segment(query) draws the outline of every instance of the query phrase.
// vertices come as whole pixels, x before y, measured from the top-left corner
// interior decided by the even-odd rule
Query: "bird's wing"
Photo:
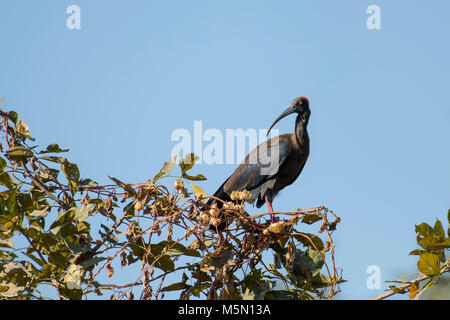
[[[290,151],[290,147],[287,140],[276,137],[261,144],[249,153],[249,154],[229,178],[224,185],[225,192],[229,193],[235,190],[241,191],[245,189],[250,191],[251,190],[257,188],[266,182],[275,178],[280,168],[288,156]]]

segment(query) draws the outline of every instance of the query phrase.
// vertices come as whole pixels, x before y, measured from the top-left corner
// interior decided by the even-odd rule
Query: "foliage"
[[[402,279],[389,282],[400,283],[400,286],[390,285],[390,291],[373,299],[382,299],[394,294],[403,294],[408,293],[410,299],[418,299],[428,289],[439,282],[443,275],[450,272],[450,260],[446,254],[450,248],[450,210],[448,210],[447,219],[449,225],[446,232],[441,221],[437,218],[433,226],[424,222],[415,226],[415,231],[417,235],[416,240],[420,248],[413,250],[408,254],[420,256],[417,261],[417,266],[420,273],[419,277],[412,280],[408,280]]]
[[[235,193],[233,202],[225,203],[223,209],[207,205],[205,192],[193,182],[206,180],[202,174],[189,174],[198,158],[190,154],[178,161],[180,175],[171,175],[177,162],[173,156],[154,177],[143,183],[126,183],[114,177],[110,177],[112,184],[99,185],[91,179],[83,178],[77,165],[61,155],[68,151],[54,143],[41,150],[35,143],[27,124],[19,118],[17,113],[0,111],[0,126],[3,136],[0,147],[0,191],[0,299],[48,299],[48,287],[55,288],[60,299],[80,299],[107,293],[111,299],[162,299],[169,291],[178,291],[180,299],[300,299],[329,298],[339,292],[339,284],[342,280],[334,261],[334,246],[331,236],[340,220],[333,212],[323,207],[276,214],[282,219],[275,223],[264,221],[266,214],[250,217],[245,208],[246,192]],[[128,266],[136,266],[141,268],[126,285],[106,282],[120,272],[116,264],[124,269]],[[217,233],[212,226],[219,223],[226,218],[229,224],[227,231]],[[295,229],[300,225],[317,229],[317,233],[303,233]],[[161,183],[162,179],[175,179],[173,189]],[[428,252],[441,258],[436,247],[428,248]],[[425,261],[433,265],[430,272],[436,271],[433,259]],[[185,186],[190,185],[191,193]]]

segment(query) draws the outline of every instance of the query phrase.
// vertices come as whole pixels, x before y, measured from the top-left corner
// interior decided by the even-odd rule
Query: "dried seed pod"
[[[222,222],[220,218],[212,217],[210,220],[210,222],[212,225],[217,227],[218,226],[219,226],[221,222]]]
[[[123,267],[127,265],[127,255],[125,251],[122,251],[120,255],[121,262],[121,266]]]
[[[189,194],[186,188],[182,188],[180,191],[181,193],[184,198],[188,198],[189,196]]]
[[[135,210],[139,211],[143,209],[144,209],[145,205],[144,204],[141,200],[137,200],[135,203],[135,207],[134,205]]]
[[[159,236],[161,232],[161,230],[159,224],[160,223],[155,223],[152,228],[152,233],[158,233]]]
[[[153,277],[154,272],[154,268],[152,265],[151,267],[148,272],[149,272],[150,277]]]
[[[249,202],[251,201],[251,192],[247,190],[243,190],[245,191],[242,191],[242,197],[244,201]]]
[[[174,184],[174,188],[179,191],[183,189],[184,187],[184,182],[182,180],[176,179],[178,180],[175,180]]]
[[[275,223],[272,223],[269,227],[269,231],[277,234],[284,230],[285,222],[283,221],[279,221]]]
[[[200,215],[199,220],[200,218],[200,223],[205,224],[203,225],[209,224],[210,218],[210,217],[207,213],[204,212]]]
[[[82,205],[88,205],[90,201],[90,197],[88,193],[86,193],[86,194],[82,200],[80,201]]]
[[[189,228],[185,231],[184,238],[186,240],[192,235],[193,231]]]
[[[219,210],[217,209],[210,209],[209,211],[209,215],[212,217],[217,217],[219,214]]]
[[[153,217],[155,217],[155,219],[158,215],[158,208],[156,204],[154,204],[150,206]]]
[[[286,267],[287,269],[291,269],[293,267],[293,263],[295,258],[295,254],[296,248],[294,242],[290,241],[288,246],[288,250],[285,257],[286,257]]]
[[[168,242],[172,242],[173,228],[173,224],[170,224],[168,227],[168,231],[167,240]]]
[[[107,199],[106,197],[105,203],[105,207],[107,211],[107,212],[111,212],[112,210],[112,200],[109,196]]]
[[[110,277],[114,274],[114,270],[110,263],[106,266],[107,274],[107,276]]]

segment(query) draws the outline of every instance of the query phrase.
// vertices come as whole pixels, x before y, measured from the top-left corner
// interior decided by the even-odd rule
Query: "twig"
[[[33,176],[29,170],[22,161],[22,165],[25,170],[30,178],[37,187],[42,191],[49,197],[56,202],[62,207],[66,209],[68,209],[67,208],[66,204],[51,193],[36,179]]]
[[[408,282],[403,285],[399,286],[397,289],[401,291],[407,290],[412,284],[416,282],[419,283],[425,280],[430,279],[436,276],[431,276],[423,275],[422,273],[422,275],[415,279]],[[393,292],[395,291],[391,290],[387,292],[375,297],[368,299],[371,300],[381,300],[398,293],[399,292]],[[448,262],[441,268],[439,275],[441,275],[445,273],[450,271],[450,266]],[[420,293],[421,294],[423,293],[423,289]]]

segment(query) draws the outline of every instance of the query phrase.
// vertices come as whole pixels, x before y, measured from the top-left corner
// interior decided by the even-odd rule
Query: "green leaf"
[[[66,160],[61,164],[61,168],[62,170],[65,174],[69,184],[69,188],[73,196],[76,192],[78,187],[78,183],[80,178],[80,173],[77,165],[70,162]]]
[[[265,295],[274,288],[276,283],[275,281],[266,280],[262,280],[257,282],[249,284],[250,285],[243,286],[243,292],[244,290],[243,299],[246,300],[261,300],[265,299]]]
[[[85,178],[87,179],[80,179],[79,184],[81,186],[98,186],[98,183],[89,178]]]
[[[118,185],[123,189],[128,192],[128,194],[132,196],[136,195],[136,191],[129,185],[125,183],[124,183],[118,179],[114,177],[108,176],[108,178],[115,182]]]
[[[58,267],[62,267],[65,268],[68,262],[68,261],[67,257],[56,251],[52,251],[54,252],[50,252],[48,258],[49,256],[49,262],[58,266]]]
[[[154,265],[156,267],[166,272],[170,271],[174,271],[175,267],[175,265],[173,261],[171,260],[169,256],[165,255],[159,258]]]
[[[243,299],[246,300],[257,300],[264,299],[264,296],[267,291],[272,290],[275,285],[275,281],[263,280],[263,275],[261,269],[253,269],[250,273],[246,275],[242,282],[242,291],[244,292]]]
[[[415,232],[418,233],[418,236],[426,237],[428,236],[432,236],[434,232],[433,228],[429,225],[426,223],[421,223],[420,225],[416,225],[415,228]]]
[[[317,215],[306,215],[302,218],[301,223],[309,224],[309,225],[321,220],[323,218]]]
[[[444,229],[440,220],[436,220],[433,230],[434,231],[434,235],[440,237],[445,237],[445,233]]]
[[[0,247],[5,247],[14,249],[14,245],[12,241],[13,240],[7,239],[9,240],[1,240],[0,238]]]
[[[407,290],[405,289],[400,288],[394,285],[390,285],[389,288],[392,292],[398,294],[402,294],[407,293]]]
[[[277,240],[277,242],[281,248],[284,248],[286,244],[289,239],[289,238],[290,237],[287,236],[283,237]]]
[[[448,227],[447,232],[447,236],[450,237],[450,208],[448,211],[448,215],[447,217],[449,226]]]
[[[49,144],[51,145],[47,146],[47,149],[43,151],[40,151],[39,154],[54,153],[62,153],[67,152],[70,150],[68,149],[61,149],[58,144]]]
[[[185,283],[181,282],[177,283],[175,283],[165,287],[160,290],[163,291],[174,291],[186,289],[190,287],[190,286]]]
[[[0,184],[5,186],[10,190],[14,189],[14,181],[11,177],[7,172],[3,172],[1,173],[0,174]]]
[[[59,170],[51,168],[44,168],[43,170],[39,170],[39,178],[43,180],[44,183],[51,181],[55,181],[57,178],[59,174]]]
[[[15,188],[9,196],[6,202],[6,204],[10,212],[15,212],[16,206],[17,208],[17,203],[16,199],[17,195],[17,188]]]
[[[6,156],[10,159],[16,161],[24,161],[29,158],[33,156],[33,153],[31,149],[27,147],[23,146],[17,146],[9,148],[6,152]]]
[[[176,249],[170,248],[172,249],[168,249],[165,254],[168,256],[174,256],[183,255],[183,252]]]
[[[52,156],[43,156],[38,159],[49,161],[56,163],[60,163],[61,164],[67,161],[66,159],[62,157]]]
[[[195,181],[203,181],[208,179],[204,176],[205,175],[199,174],[195,176],[185,175],[185,173],[182,177],[188,180]]]
[[[323,261],[322,253],[316,250],[309,249],[308,251],[308,255],[311,259],[312,260],[311,269],[313,276],[319,273],[324,264],[324,259]]]
[[[72,208],[73,211],[74,209],[74,219],[75,219],[80,222],[80,221],[84,221],[88,218],[91,211],[93,210],[94,206],[92,205],[84,205],[84,206],[76,208]]]
[[[56,220],[54,221],[50,227],[50,232],[54,234],[58,234],[56,233],[58,232],[60,227],[67,223],[71,223],[74,221],[75,217],[75,212],[72,208],[66,211],[67,212],[60,211]]]
[[[328,276],[325,276],[325,275],[321,273],[317,273],[313,278],[312,280],[312,284],[313,284],[315,288],[322,288],[330,286],[334,283],[342,283],[347,281],[345,280],[344,280],[340,277],[336,278],[338,279],[333,279]]]
[[[48,206],[47,208],[34,210],[31,212],[27,214],[27,217],[31,219],[39,219],[44,217],[47,216],[48,212],[47,213]]]
[[[211,283],[196,283],[194,289],[192,291],[192,295],[196,296],[194,297],[199,297],[201,292],[206,289],[210,287],[211,285]]]
[[[300,233],[305,236],[297,235],[294,237],[306,247],[311,247],[309,248],[317,249],[316,248],[321,251],[324,249],[324,244],[321,238],[316,235],[309,233]]]
[[[420,255],[424,253],[425,252],[427,251],[425,251],[420,249],[416,249],[412,251],[408,254],[411,255]]]
[[[439,274],[440,272],[440,263],[438,255],[432,253],[426,252],[420,256],[420,257],[417,263],[417,264],[419,271],[425,275],[430,276],[434,276]]]
[[[4,159],[0,157],[0,171],[3,171],[7,164],[6,160],[4,160]]]
[[[314,300],[314,298],[310,295],[304,291],[296,290],[273,290],[269,291],[265,294],[264,299],[273,300]]]
[[[319,273],[324,263],[321,252],[311,249],[304,251],[296,248],[292,269],[286,271],[293,273],[296,277],[304,278],[303,279],[312,277]],[[286,254],[289,250],[285,248],[283,249],[276,246],[273,249],[275,254],[276,268],[278,269],[281,267],[280,262],[286,269]]]
[[[202,255],[196,250],[187,248],[183,245],[181,243],[165,241],[161,241],[161,242],[155,245],[152,245],[152,254],[157,255],[161,254],[162,251],[164,247],[169,247],[171,248],[166,251],[166,255],[171,256],[183,255],[195,257],[199,257]]]
[[[75,224],[71,223],[72,222],[67,222],[60,226],[61,227],[56,230],[58,230],[56,234],[61,237],[65,238],[67,237],[78,233],[78,231]]]
[[[18,118],[18,114],[14,111],[10,111],[8,114],[8,118],[15,124],[17,123]]]
[[[182,175],[193,167],[195,163],[195,162],[200,158],[194,155],[196,154],[192,153],[188,153],[184,158],[180,160],[179,164],[181,169]]]
[[[299,276],[308,279],[309,275],[313,276],[318,273],[323,265],[323,260],[317,260],[317,257],[314,252],[318,252],[314,250],[307,250],[310,252],[306,253],[301,250],[297,249],[295,255],[293,266],[293,274],[298,277]]]
[[[200,257],[201,255],[198,251],[191,249],[186,249],[183,251],[171,248],[172,249],[168,249],[166,253],[167,256],[173,256],[184,255],[194,257]]]
[[[98,264],[98,263],[103,261],[107,259],[104,257],[95,257],[81,263],[81,267],[82,266],[85,268],[87,268],[94,265]]]
[[[201,188],[191,183],[189,183],[191,186],[194,192],[195,196],[202,196],[206,195],[205,191]]]
[[[258,283],[263,279],[262,274],[262,270],[260,269],[255,269],[250,272],[250,273],[246,275],[242,281],[242,286],[244,290],[247,287],[254,285]]]
[[[450,238],[446,238],[435,236],[427,236],[429,237],[421,238],[417,241],[420,246],[426,250],[440,250],[450,248]]]

